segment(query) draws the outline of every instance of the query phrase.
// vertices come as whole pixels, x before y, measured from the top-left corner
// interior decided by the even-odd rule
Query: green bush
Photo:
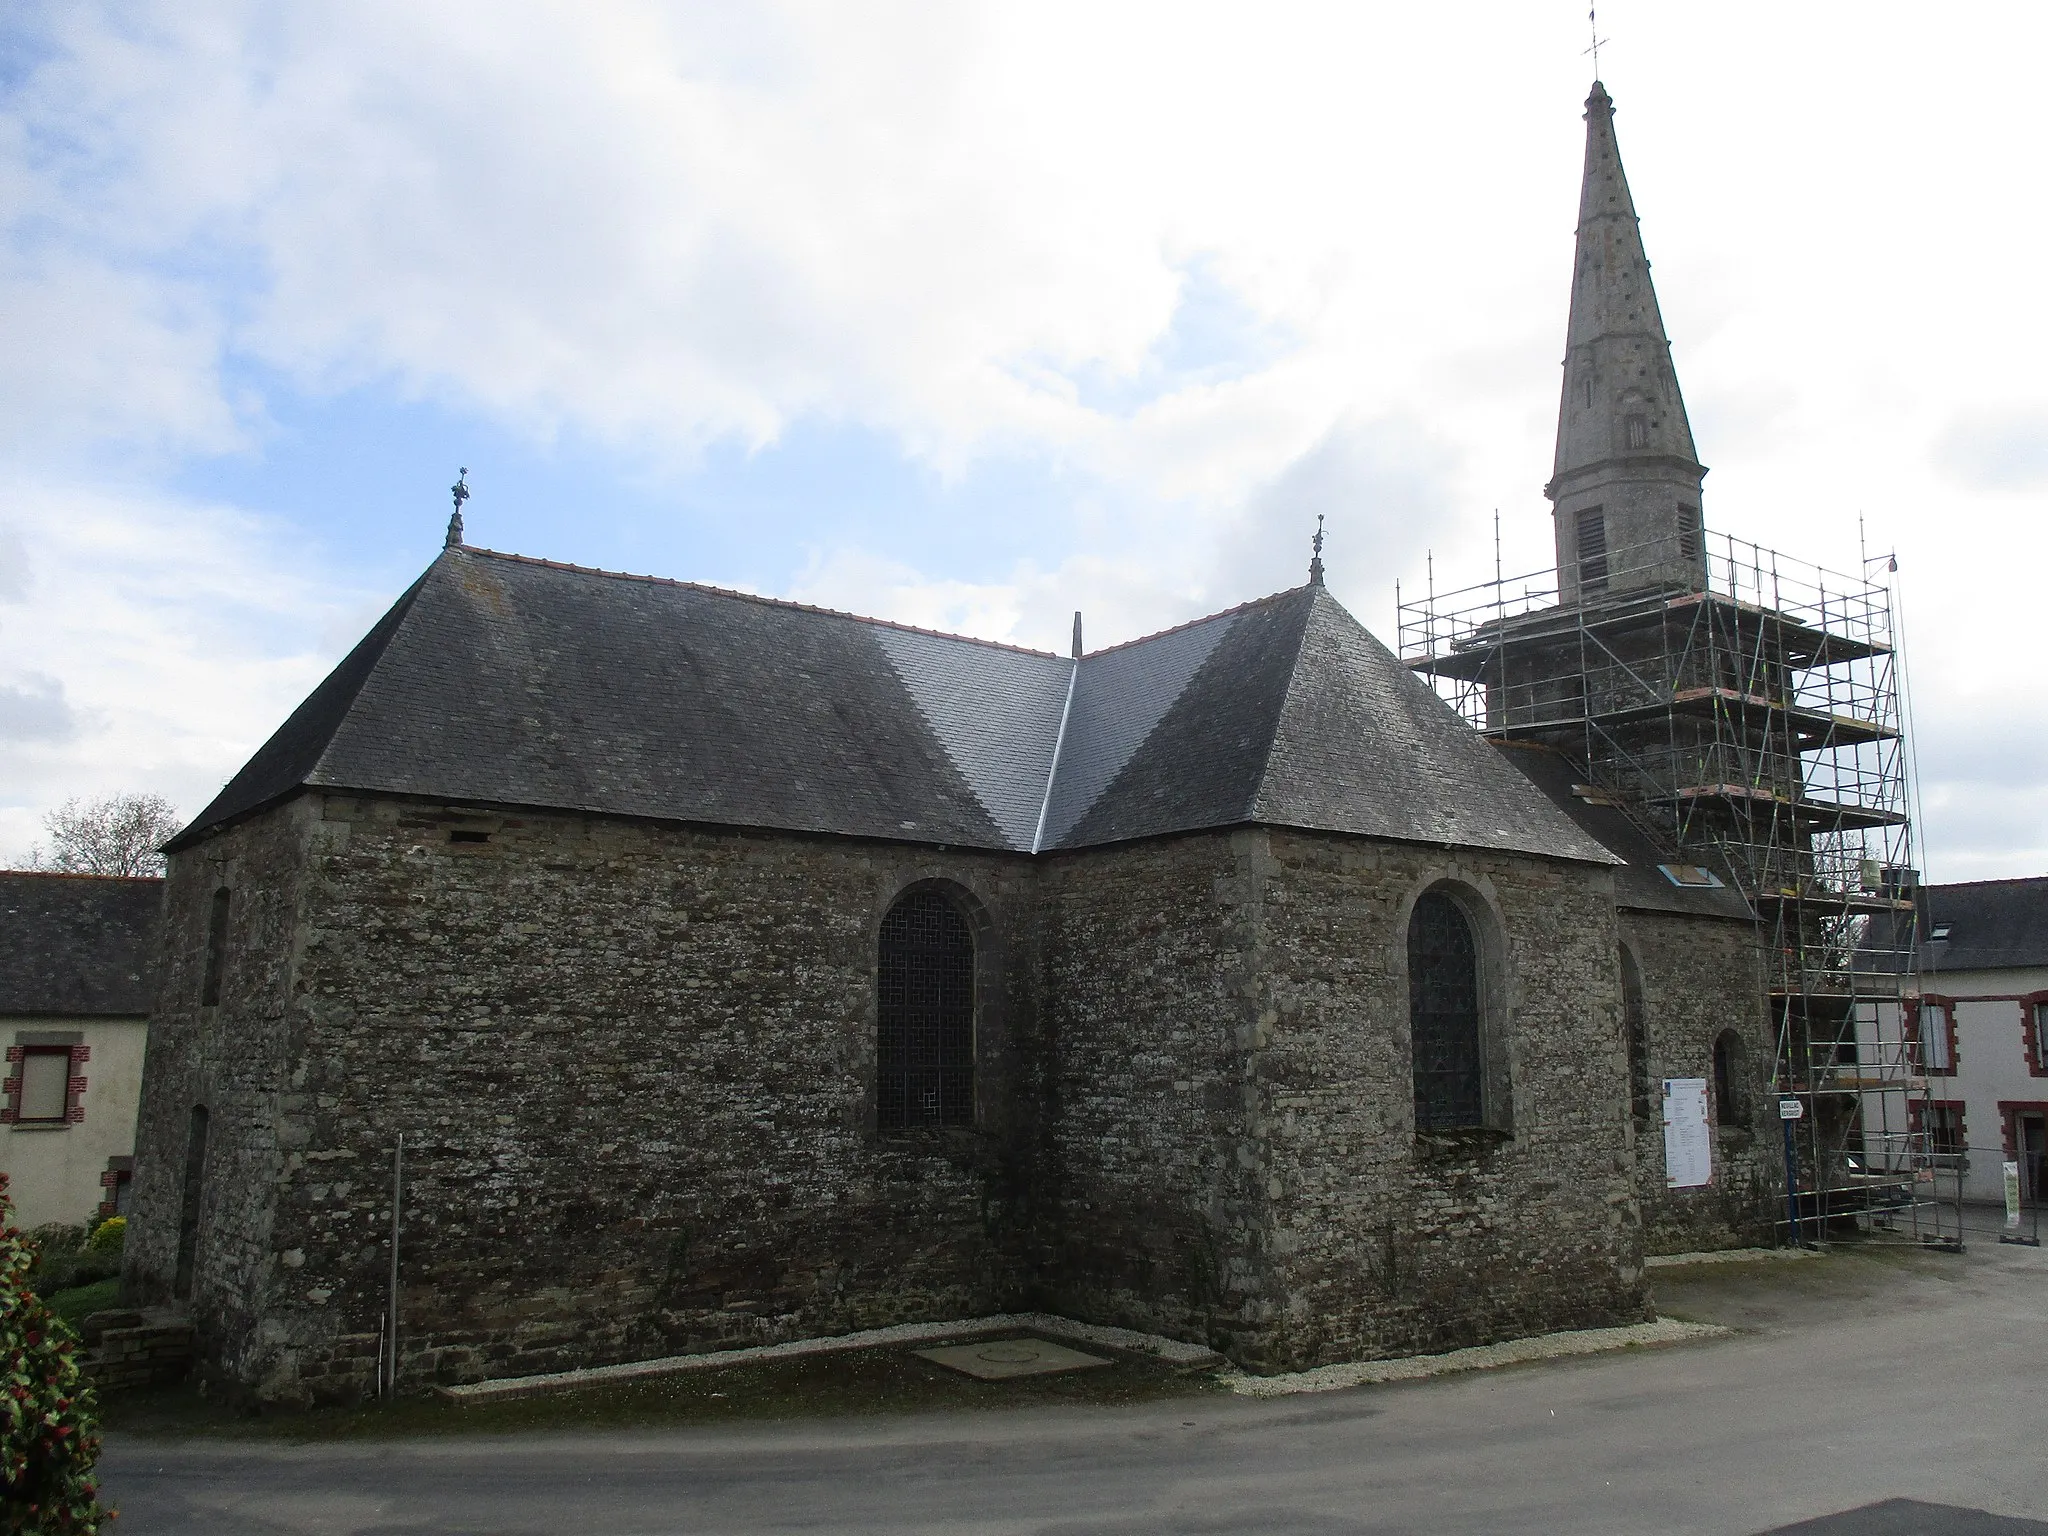
[[[97,1283],[118,1276],[121,1268],[121,1254],[82,1250],[71,1253],[44,1254],[33,1262],[27,1277],[27,1288],[40,1297],[47,1298],[59,1292]]]
[[[43,1299],[50,1313],[77,1331],[85,1319],[96,1312],[118,1309],[120,1300],[120,1279],[111,1278],[88,1285],[55,1292]]]
[[[126,1218],[121,1216],[113,1216],[100,1223],[93,1230],[85,1245],[86,1249],[92,1253],[118,1255],[122,1252],[125,1240]]]
[[[37,1249],[14,1224],[6,1174],[0,1172],[0,1532],[10,1536],[94,1536],[103,1520],[92,1472],[100,1451],[95,1399],[75,1360],[76,1338],[67,1326],[55,1320],[25,1282],[37,1259]]]

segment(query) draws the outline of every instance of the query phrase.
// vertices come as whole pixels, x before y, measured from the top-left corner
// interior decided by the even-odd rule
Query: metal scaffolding
[[[1584,792],[1622,808],[1672,859],[1672,879],[1733,885],[1753,906],[1763,943],[1777,1047],[1772,1089],[1799,1105],[1794,1203],[1779,1221],[1792,1241],[1819,1239],[1838,1218],[1917,1229],[1930,1166],[1919,1107],[1928,1099],[1915,1030],[1880,1025],[1907,1016],[1918,994],[1908,765],[1891,592],[1883,580],[1843,575],[1704,530],[1666,547],[1610,550],[1565,591],[1551,570],[1397,602],[1400,656],[1486,736],[1556,747],[1588,775]]]

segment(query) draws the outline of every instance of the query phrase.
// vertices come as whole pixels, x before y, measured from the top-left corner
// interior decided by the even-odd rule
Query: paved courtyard
[[[1390,1386],[1258,1401],[1212,1391],[969,1411],[854,1414],[597,1433],[453,1434],[323,1441],[112,1432],[104,1478],[124,1533],[154,1533],[701,1532],[1080,1533],[1677,1532],[1741,1536],[1792,1526],[1816,1536],[2048,1536],[2048,1422],[2048,1255],[1975,1234],[1963,1256],[1841,1248],[1824,1260],[1704,1266],[1658,1272],[1659,1302],[1669,1314],[1735,1326],[1736,1337]]]

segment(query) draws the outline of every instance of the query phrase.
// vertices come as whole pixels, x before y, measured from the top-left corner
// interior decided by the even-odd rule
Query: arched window
[[[880,931],[878,963],[877,1123],[883,1130],[974,1124],[975,942],[967,921],[951,901],[933,889],[909,891],[888,911]]]
[[[1745,1099],[1746,1075],[1746,1051],[1740,1035],[1734,1029],[1725,1029],[1716,1037],[1713,1047],[1713,1066],[1716,1118],[1721,1128],[1732,1129],[1746,1125],[1748,1115]]]
[[[179,1236],[173,1287],[174,1296],[181,1301],[191,1297],[198,1257],[198,1242],[210,1112],[203,1106],[194,1106],[189,1114],[187,1154],[181,1194]]]
[[[1625,944],[1620,950],[1623,1015],[1628,1069],[1631,1114],[1639,1130],[1651,1121],[1655,1107],[1648,1062],[1646,1016],[1640,971],[1632,951]]]
[[[1408,962],[1416,1126],[1421,1131],[1477,1127],[1485,1124],[1484,1059],[1481,1036],[1479,957],[1471,922],[1456,902],[1442,891],[1429,891],[1416,902],[1408,930]]]
[[[232,898],[230,890],[224,887],[214,891],[210,908],[201,996],[201,1006],[217,1006],[220,1000],[225,959],[228,923]]]

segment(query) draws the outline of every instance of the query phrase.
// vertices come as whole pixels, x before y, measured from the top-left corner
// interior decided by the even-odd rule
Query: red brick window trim
[[[1955,1076],[1958,1066],[1958,1052],[1953,999],[1930,994],[1921,997],[1916,1014],[1916,1039],[1922,1071],[1926,1076]]]
[[[2022,1040],[2029,1076],[2048,1077],[2048,991],[2023,995],[2019,1000]]]
[[[2022,1113],[2037,1113],[2048,1117],[2048,1100],[2034,1101],[2001,1101],[1997,1104],[2001,1126],[2001,1143],[2005,1157],[2009,1160],[2017,1156],[2014,1138],[2014,1133],[2017,1116]]]
[[[84,1122],[82,1099],[89,1082],[79,1069],[88,1061],[90,1051],[78,1034],[22,1033],[5,1052],[7,1072],[0,1084],[5,1103],[0,1103],[0,1122],[20,1128],[55,1128]]]
[[[1924,1147],[1927,1154],[1939,1156],[1961,1156],[1969,1147],[1965,1103],[1960,1100],[1935,1100],[1925,1101],[1908,1099],[1909,1131],[1925,1134]]]
[[[99,1181],[106,1194],[98,1209],[98,1216],[102,1221],[126,1213],[128,1194],[132,1186],[133,1158],[124,1156],[109,1157],[107,1169],[101,1174]]]

